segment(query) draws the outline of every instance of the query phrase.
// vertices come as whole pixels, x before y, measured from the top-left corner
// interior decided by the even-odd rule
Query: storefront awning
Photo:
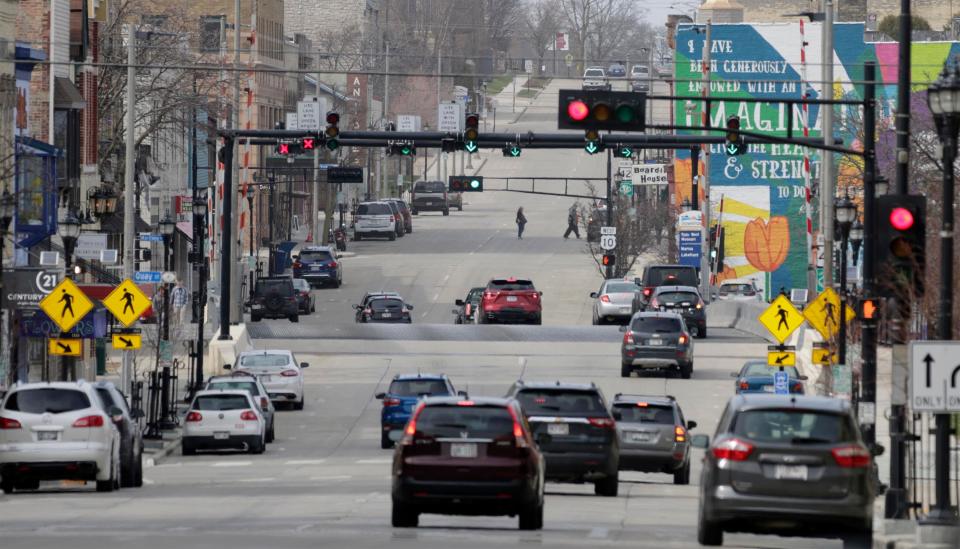
[[[61,77],[55,77],[54,102],[54,108],[62,110],[79,110],[85,108],[85,102],[82,95],[79,90],[72,81],[67,78]]]

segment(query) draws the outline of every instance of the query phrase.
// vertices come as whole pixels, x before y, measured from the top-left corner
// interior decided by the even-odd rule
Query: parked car
[[[357,311],[356,322],[363,323],[412,323],[411,311],[414,309],[413,305],[408,304],[399,296],[381,295],[379,296],[373,296],[367,300],[365,305],[358,304],[353,306]]]
[[[123,411],[117,407],[106,409],[93,384],[82,381],[15,384],[6,394],[0,408],[0,489],[8,494],[16,490],[36,490],[42,480],[72,480],[95,481],[97,492],[110,492],[121,487],[121,438],[119,430],[111,418],[123,415]]]
[[[412,215],[417,215],[423,211],[439,211],[448,216],[452,202],[460,201],[460,205],[462,210],[462,198],[456,198],[448,194],[447,188],[443,181],[426,181],[423,180],[415,182],[412,189],[411,210]]]
[[[543,524],[544,488],[544,459],[516,401],[511,399],[487,398],[433,397],[420,401],[404,431],[404,436],[394,454],[392,488],[392,509],[391,522],[394,527],[416,527],[422,513],[482,515],[517,515],[520,530],[540,530]]]
[[[744,363],[739,372],[731,373],[731,377],[735,378],[735,394],[756,393],[774,393],[774,374],[781,369],[776,366],[771,366],[764,360],[752,360]],[[796,367],[786,367],[782,369],[788,374],[788,389],[791,394],[805,394],[803,383],[807,378],[798,374]]]
[[[410,418],[416,404],[420,399],[430,396],[453,396],[458,394],[447,376],[443,374],[399,374],[395,376],[386,392],[375,394],[376,398],[382,401],[381,418],[381,449],[393,448],[394,443],[402,434],[403,429]],[[465,393],[460,394],[465,397]]]
[[[589,67],[584,71],[582,89],[585,90],[611,90],[611,86],[602,67]]]
[[[647,305],[647,310],[675,312],[682,316],[686,325],[694,337],[703,338],[707,337],[707,329],[706,308],[697,288],[693,286],[665,286],[655,287]]]
[[[648,66],[636,64],[631,67],[631,75],[630,73],[632,91],[637,92],[650,92],[651,88],[650,70]]]
[[[297,293],[299,312],[302,314],[309,314],[315,311],[315,301],[312,292],[312,288],[309,282],[302,278],[294,278],[293,281],[295,289]]]
[[[253,297],[251,301],[251,321],[257,322],[265,318],[286,318],[293,322],[299,322],[300,301],[292,279],[288,276],[276,276],[272,277],[261,277],[256,280]]]
[[[338,254],[331,246],[306,246],[300,249],[299,254],[294,256],[293,271],[293,278],[303,278],[313,286],[320,286],[328,284],[337,289],[342,283],[342,265],[338,258]]]
[[[108,413],[120,432],[120,487],[141,487],[143,483],[143,469],[142,465],[143,446],[142,431],[138,420],[144,416],[143,410],[129,407],[125,397],[113,383],[108,381],[98,381],[93,384],[103,405],[103,410]],[[115,415],[110,413],[118,410],[122,413]]]
[[[354,240],[359,241],[365,238],[378,237],[384,237],[392,241],[397,238],[397,223],[395,215],[390,205],[385,202],[365,202],[358,205],[354,219]]]
[[[298,362],[294,354],[288,350],[258,350],[241,352],[233,365],[225,365],[224,368],[235,372],[240,371],[255,375],[266,389],[271,401],[289,403],[294,410],[303,410],[305,401],[303,370],[310,365],[305,362]]]
[[[607,76],[613,78],[622,78],[626,76],[626,68],[623,63],[615,62],[610,65],[607,70]]]
[[[395,203],[399,209],[403,221],[405,233],[412,233],[413,229],[412,216],[409,208],[407,204],[404,200],[397,198],[391,198],[384,201]]]
[[[386,203],[390,208],[392,212],[394,220],[396,234],[399,238],[406,234],[404,219],[399,207],[393,200],[383,200],[382,202]]]
[[[490,280],[482,295],[481,301],[479,322],[483,324],[511,322],[521,323],[542,324],[542,293],[536,290],[531,280],[511,277],[510,278]]]
[[[185,417],[181,443],[182,455],[194,455],[199,449],[241,449],[253,454],[261,454],[265,451],[266,423],[253,398],[247,390],[224,390],[218,389],[198,391]]]
[[[693,369],[693,342],[681,316],[671,312],[639,312],[632,317],[630,324],[621,328],[624,333],[621,346],[621,377],[628,377],[637,369],[676,369],[683,379],[690,379]]]
[[[713,440],[704,434],[692,437],[693,446],[705,449],[700,481],[698,540],[702,545],[722,545],[724,532],[747,532],[790,536],[842,537],[845,547],[872,548],[873,508],[876,494],[873,457],[863,440],[848,400],[815,396],[796,395],[788,397],[777,395],[750,394],[732,396],[721,416]]]
[[[477,314],[484,290],[484,287],[475,287],[470,290],[464,299],[457,299],[455,303],[457,308],[452,309],[452,313],[456,315],[455,324],[462,324],[477,323]]]
[[[590,297],[594,299],[592,324],[598,325],[610,322],[624,323],[629,321],[632,315],[632,304],[635,294],[640,292],[640,288],[632,280],[616,279],[607,279],[601,285],[599,291],[590,293]]]
[[[671,396],[653,396],[616,394],[612,403],[611,412],[616,423],[620,444],[619,470],[650,472],[660,472],[672,475],[674,484],[683,485],[689,484],[690,472],[690,444],[688,431],[696,427],[697,423],[693,421],[686,421],[676,399]]]
[[[745,301],[762,301],[763,297],[753,280],[747,279],[730,279],[722,282],[718,288],[717,299],[720,300]]]
[[[265,443],[272,443],[275,438],[275,408],[266,389],[254,374],[241,371],[237,371],[228,376],[215,376],[208,379],[205,390],[245,390],[253,397],[266,423]]]
[[[684,265],[651,264],[644,267],[641,277],[635,280],[636,284],[641,287],[642,291],[634,300],[632,312],[645,311],[647,303],[655,288],[664,285],[680,285],[698,287],[699,283],[699,275],[695,267]]]
[[[619,445],[613,418],[607,407],[601,390],[592,383],[532,382],[518,379],[509,390],[506,397],[516,399],[520,404],[536,441],[546,460],[546,479],[552,481],[581,483],[593,482],[596,495],[615,498],[618,492]]]

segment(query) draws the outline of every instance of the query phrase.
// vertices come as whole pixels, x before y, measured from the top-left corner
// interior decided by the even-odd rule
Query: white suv
[[[304,406],[304,386],[303,369],[309,366],[306,362],[298,364],[295,357],[291,351],[283,350],[263,350],[241,352],[232,368],[234,372],[245,372],[256,376],[266,389],[271,400],[275,402],[287,402],[296,410],[302,410]],[[229,369],[229,365],[225,365],[225,369]]]
[[[385,202],[365,202],[359,204],[354,219],[354,240],[358,241],[368,237],[383,236],[392,241],[397,239],[397,219],[390,205]]]
[[[17,384],[8,392],[0,406],[0,486],[5,494],[17,489],[37,489],[41,480],[76,480],[95,481],[98,492],[109,492],[120,487],[120,434],[110,416],[122,416],[122,410],[105,410],[93,384],[82,381]]]
[[[232,448],[243,449],[254,454],[261,454],[265,451],[266,437],[266,422],[251,394],[246,390],[204,390],[198,391],[192,402],[184,423],[181,445],[182,455],[194,455],[198,449],[215,449]]]

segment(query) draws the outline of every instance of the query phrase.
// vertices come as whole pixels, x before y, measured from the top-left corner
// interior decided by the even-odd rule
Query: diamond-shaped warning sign
[[[64,332],[68,331],[88,313],[94,308],[93,303],[70,278],[65,278],[39,303],[40,307],[55,324]]]
[[[767,328],[778,342],[782,343],[802,324],[804,320],[803,316],[785,296],[779,295],[770,305],[758,318],[759,322]]]
[[[128,327],[136,321],[151,305],[150,299],[130,279],[126,279],[102,300],[104,305],[124,327]]]

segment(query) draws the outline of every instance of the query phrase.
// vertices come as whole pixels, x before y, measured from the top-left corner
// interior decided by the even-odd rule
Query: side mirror
[[[536,443],[539,445],[550,444],[552,441],[552,436],[546,433],[539,433],[535,438]]]
[[[385,393],[384,392],[380,392],[375,394],[375,398],[379,400],[381,400],[385,397]]]
[[[146,416],[143,410],[139,408],[132,408],[131,411],[131,417],[134,419],[140,419]]]
[[[622,419],[622,412],[619,410],[614,410],[613,409],[612,414],[613,419],[617,421],[621,421]]]
[[[457,391],[457,395],[463,398],[469,398],[467,391],[459,390],[461,391]]]
[[[728,375],[732,378],[737,378],[739,377],[739,373],[737,372],[732,372]]]
[[[694,429],[698,425],[696,421],[690,420],[688,421],[687,422],[687,429],[690,430]]]
[[[123,412],[118,406],[112,406],[108,408],[108,413],[114,423],[119,423],[123,420]]]
[[[628,326],[626,325],[621,325],[619,328],[619,332],[624,333],[628,331]]]
[[[464,306],[464,302],[462,299],[458,299],[456,300],[455,301],[455,305],[460,306]]]
[[[309,367],[309,363],[305,362],[301,362],[300,364],[300,368],[307,368]]]
[[[596,292],[591,292],[589,295],[590,297],[595,299],[598,297],[598,293]]]
[[[361,306],[357,304],[354,304],[352,307],[356,310],[361,310]]]
[[[691,437],[691,445],[696,448],[705,449],[709,447],[709,436],[704,434],[698,434]]]
[[[881,445],[877,444],[875,444],[871,450],[871,454],[875,457],[877,457],[883,455],[885,451],[885,447]]]
[[[405,304],[406,306],[409,310],[413,310],[414,308],[414,306],[410,304]]]
[[[454,314],[459,314],[460,310],[455,308],[453,309],[451,309],[451,313]]]
[[[808,380],[808,376],[803,375],[799,375],[798,377],[797,375],[797,379],[801,381],[806,381]]]
[[[232,365],[230,364],[224,364],[223,367],[224,370],[230,370],[232,369]]]

